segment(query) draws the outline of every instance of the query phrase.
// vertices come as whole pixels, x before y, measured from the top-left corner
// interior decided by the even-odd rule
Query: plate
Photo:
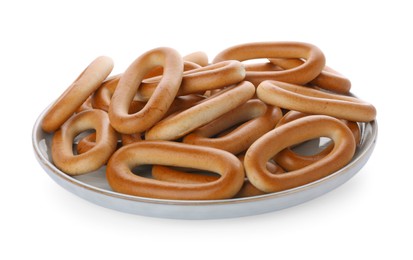
[[[112,191],[106,180],[104,167],[95,172],[80,176],[73,177],[66,174],[54,166],[51,160],[51,135],[44,132],[41,128],[41,122],[47,110],[45,110],[38,118],[33,128],[32,139],[35,156],[40,164],[49,176],[58,184],[70,192],[86,200],[98,205],[123,212],[153,217],[180,219],[207,219],[230,218],[254,215],[280,210],[300,204],[318,197],[342,185],[356,174],[366,164],[374,149],[377,137],[378,129],[377,122],[360,123],[361,141],[351,162],[340,170],[322,179],[302,186],[287,190],[253,197],[219,200],[169,200],[148,198],[126,195]]]

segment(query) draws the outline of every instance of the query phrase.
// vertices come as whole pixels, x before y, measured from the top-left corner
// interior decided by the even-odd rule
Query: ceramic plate
[[[366,163],[373,151],[376,142],[378,129],[376,121],[360,124],[361,134],[361,141],[352,160],[347,166],[320,180],[292,189],[274,193],[245,198],[218,200],[206,200],[188,201],[155,199],[126,195],[112,191],[106,180],[104,167],[95,172],[77,177],[72,177],[59,170],[53,165],[50,154],[51,146],[51,135],[42,131],[40,124],[45,112],[43,112],[34,125],[32,138],[35,155],[40,164],[49,176],[58,184],[67,190],[80,197],[98,205],[119,211],[153,217],[184,219],[205,219],[228,218],[246,216],[265,213],[282,209],[303,203],[320,196],[338,187],[354,176]]]

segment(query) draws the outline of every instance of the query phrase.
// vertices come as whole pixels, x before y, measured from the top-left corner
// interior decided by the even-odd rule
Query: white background
[[[411,25],[413,21],[409,1],[243,1],[205,1],[138,1],[134,4],[124,1],[36,1],[1,1],[0,8],[1,137],[2,135],[0,189],[1,211],[0,219],[1,259],[118,259],[150,257],[177,259],[214,259],[243,257],[253,259],[356,259],[381,257],[385,259],[412,259],[412,238],[413,228],[412,197],[413,172],[408,148],[411,148],[412,74],[413,46]],[[327,58],[327,64],[352,79],[353,92],[376,106],[378,111],[379,135],[377,146],[369,162],[356,176],[339,188],[313,201],[288,209],[263,215],[225,220],[187,221],[151,218],[122,213],[97,206],[75,196],[60,187],[49,178],[36,161],[31,147],[31,129],[37,117],[47,105],[60,95],[91,60],[100,55],[111,56],[115,62],[114,74],[123,71],[137,56],[150,49],[161,46],[176,48],[182,55],[201,50],[207,52],[211,60],[220,50],[236,44],[257,41],[280,41],[284,40],[309,42],[321,47]]]

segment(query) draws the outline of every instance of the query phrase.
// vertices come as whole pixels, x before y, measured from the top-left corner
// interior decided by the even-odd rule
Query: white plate
[[[57,183],[64,188],[78,196],[91,202],[108,208],[134,214],[156,217],[183,219],[205,219],[228,218],[245,216],[265,213],[282,209],[303,203],[320,196],[340,186],[356,174],[367,162],[374,149],[378,130],[376,121],[360,124],[361,134],[361,141],[352,160],[348,165],[336,172],[322,179],[290,190],[246,198],[218,200],[206,200],[188,201],[155,199],[126,195],[112,191],[106,180],[104,167],[95,172],[77,177],[72,177],[57,169],[51,161],[51,135],[42,131],[40,124],[45,113],[44,111],[37,120],[34,126],[32,136],[33,146],[36,157],[40,164],[49,176]]]

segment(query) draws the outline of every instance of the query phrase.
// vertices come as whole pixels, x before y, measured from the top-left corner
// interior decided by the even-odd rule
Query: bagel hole
[[[152,178],[152,174],[151,173],[152,169],[152,165],[140,165],[133,167],[131,170],[131,172],[135,175],[142,177],[148,178]]]
[[[268,63],[270,61],[266,58],[259,58],[255,59],[250,59],[242,61],[243,64],[250,65],[260,64],[264,63]]]
[[[177,167],[162,165],[163,167],[167,167],[167,169],[158,169],[158,172],[153,172],[153,178],[162,181],[174,183],[199,184],[211,182],[219,179],[220,175],[214,172],[209,171],[205,170],[183,167]],[[168,173],[168,169],[172,171]]]
[[[214,172],[210,171],[193,168],[187,167],[181,167],[169,166],[174,170],[181,171],[183,172],[196,174],[200,174],[208,176],[216,177],[219,178],[220,176],[220,175]]]
[[[243,65],[244,64],[247,71],[278,71],[283,70],[281,67],[270,62],[271,61],[267,58],[261,58],[257,59],[253,59],[242,61]]]
[[[292,151],[300,155],[307,156],[311,156],[319,153],[322,151],[332,143],[331,139],[327,137],[322,137],[318,138],[315,138],[293,146],[294,147],[291,147]]]
[[[75,155],[79,155],[77,147],[80,141],[84,138],[91,134],[95,133],[97,132],[93,129],[88,130],[84,131],[83,131],[77,135],[76,135],[74,139],[72,148],[74,156]]]
[[[85,137],[91,134],[97,132],[93,129],[89,129],[91,130],[87,130],[82,132],[77,135],[76,136],[74,139],[74,144],[78,144],[79,141]]]

